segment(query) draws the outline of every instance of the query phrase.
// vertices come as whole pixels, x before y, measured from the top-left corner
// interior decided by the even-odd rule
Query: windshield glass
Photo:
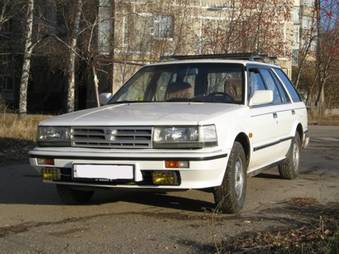
[[[138,71],[113,97],[109,103],[144,102],[177,102],[184,101],[229,103],[242,104],[244,99],[244,69],[243,65],[237,64],[209,63],[196,63],[192,64],[171,64],[145,67]]]

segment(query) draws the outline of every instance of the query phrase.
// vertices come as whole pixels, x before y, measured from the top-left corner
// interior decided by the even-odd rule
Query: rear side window
[[[292,98],[293,102],[298,102],[302,101],[300,96],[290,80],[288,78],[285,73],[281,70],[276,68],[274,68],[275,73],[276,73],[283,83],[288,91]]]
[[[270,75],[271,75],[274,80],[275,84],[278,89],[283,103],[286,104],[284,103],[289,103],[291,102],[289,97],[282,84],[275,74],[274,74],[272,70],[269,70]]]
[[[274,81],[274,80],[271,75],[267,69],[260,69],[260,73],[261,73],[265,83],[267,85],[268,89],[272,91],[273,93],[273,104],[280,104],[282,103],[282,99],[280,95],[280,93]]]

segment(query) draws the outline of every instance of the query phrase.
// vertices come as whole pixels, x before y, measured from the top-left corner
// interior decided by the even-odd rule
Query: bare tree
[[[315,5],[313,9],[312,7],[312,17],[311,15],[312,23],[310,29],[303,29],[303,33],[301,36],[302,41],[300,44],[300,46],[298,54],[298,64],[294,74],[294,79],[293,81],[296,87],[299,87],[301,78],[305,67],[307,64],[307,59],[311,57],[314,52],[312,50],[312,46],[316,42],[317,36],[317,19],[318,11]]]
[[[68,17],[64,17],[71,25],[71,32],[68,40],[55,35],[54,37],[68,52],[68,61],[66,70],[67,74],[67,83],[68,87],[67,98],[67,111],[70,112],[75,110],[75,99],[76,77],[75,73],[77,69],[76,65],[77,59],[86,65],[86,73],[89,73],[92,78],[91,82],[93,85],[94,96],[96,106],[100,106],[99,101],[99,87],[100,79],[98,73],[98,71],[107,73],[100,67],[103,65],[107,65],[107,60],[104,64],[100,61],[101,53],[98,48],[100,43],[99,41],[101,34],[99,36],[98,27],[99,25],[105,22],[111,22],[112,17],[106,18],[99,17],[98,9],[101,8],[96,1],[90,1],[82,2],[82,0],[77,0],[75,4],[74,18]],[[108,61],[110,65],[113,61]]]
[[[284,38],[282,26],[290,19],[291,1],[286,0],[282,1],[273,0],[265,1],[255,0],[251,1],[243,0],[236,1],[234,0],[222,7],[219,20],[213,20],[209,23],[205,24],[203,31],[203,36],[209,39],[205,41],[204,48],[204,52],[217,53],[254,52],[261,53],[266,53],[272,55],[280,55],[287,56],[291,53],[286,50],[286,44],[290,42],[282,39]]]
[[[26,114],[27,112],[27,95],[28,85],[30,74],[31,60],[33,48],[32,38],[33,28],[34,5],[34,0],[27,0],[27,8],[26,27],[25,44],[24,53],[24,57],[22,71],[20,85],[19,111],[19,114]]]
[[[1,0],[0,5],[0,32],[2,29],[3,25],[7,23],[9,21],[16,15],[18,14],[23,7],[24,6],[22,0]]]
[[[326,93],[332,93],[327,88],[328,83],[337,71],[333,71],[333,67],[336,66],[339,56],[339,30],[338,26],[339,14],[338,2],[335,0],[324,1],[316,0],[318,13],[317,22],[317,32],[318,36],[317,41],[317,50],[316,54],[317,56],[315,66],[317,67],[311,88],[311,93],[318,111],[322,116],[326,108]]]
[[[73,29],[72,29],[70,41],[69,54],[67,73],[67,83],[68,87],[67,94],[67,112],[71,112],[74,111],[75,105],[74,106],[75,94],[75,64],[77,52],[76,51],[79,31],[80,29],[80,22],[82,11],[82,7],[83,3],[82,0],[77,0],[76,3],[74,15]]]

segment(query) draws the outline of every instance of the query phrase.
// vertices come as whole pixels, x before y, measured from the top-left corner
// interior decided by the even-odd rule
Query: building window
[[[300,8],[299,6],[295,6],[294,8],[293,6],[293,23],[300,23]]]
[[[111,53],[111,47],[112,25],[112,8],[111,1],[107,0],[99,0],[98,17],[98,53],[103,55],[107,55]]]
[[[159,40],[168,39],[172,40],[174,27],[173,22],[174,17],[170,16],[156,16],[151,13],[140,13],[136,14],[131,14],[125,17],[123,23],[123,41],[125,49],[130,53],[140,54],[144,53],[148,53],[152,51],[152,46],[155,40]]]
[[[304,16],[302,19],[302,28],[305,29],[311,29],[313,21],[312,23],[312,17]]]
[[[298,61],[299,51],[298,49],[292,49],[292,64],[293,66],[297,66],[298,65]]]
[[[11,64],[9,55],[0,55],[0,91],[3,92],[12,92],[13,90],[13,81],[11,75],[11,70],[10,66]]]
[[[1,28],[0,32],[5,34],[6,33],[10,33],[11,30],[10,21],[7,21],[3,23]]]
[[[154,38],[166,39],[167,38],[173,38],[173,17],[171,16],[157,16],[153,17],[153,30],[152,34]]]
[[[313,7],[314,5],[314,0],[303,0],[303,4],[304,6]]]
[[[147,1],[145,0],[131,0],[131,3],[139,4],[140,3],[144,3]]]
[[[293,44],[293,48],[299,48],[300,40],[300,33],[299,29],[300,29],[299,25],[295,25],[294,28]]]
[[[4,91],[11,92],[13,91],[13,87],[12,78],[10,76],[6,75],[0,75],[0,91]]]

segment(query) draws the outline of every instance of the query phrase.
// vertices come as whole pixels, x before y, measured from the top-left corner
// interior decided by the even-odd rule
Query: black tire
[[[246,195],[247,177],[247,162],[244,150],[242,146],[239,142],[235,142],[231,151],[224,177],[222,184],[214,189],[214,198],[217,210],[223,213],[236,213],[240,211],[244,205]]]
[[[86,203],[90,200],[94,193],[94,191],[89,191],[73,189],[72,187],[67,185],[63,185],[57,184],[56,186],[57,192],[62,202],[66,204],[82,204]]]
[[[285,160],[281,163],[278,166],[279,172],[281,177],[285,179],[294,179],[298,176],[299,172],[300,161],[301,149],[301,142],[300,137],[298,133],[297,132],[292,142]]]

